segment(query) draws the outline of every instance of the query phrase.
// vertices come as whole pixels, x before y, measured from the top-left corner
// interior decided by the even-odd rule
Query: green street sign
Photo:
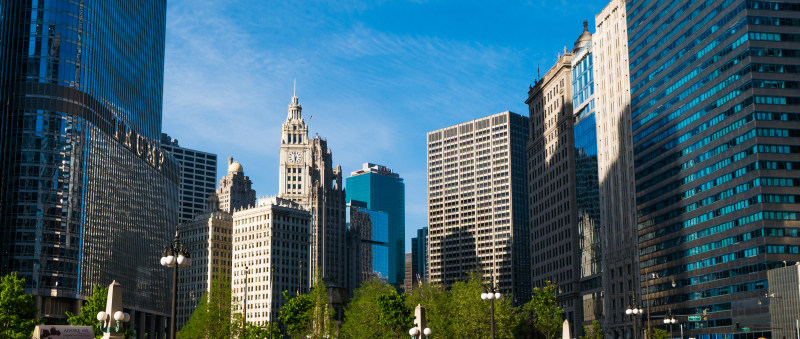
[[[748,327],[742,327],[741,330],[743,332],[749,332],[750,330],[750,328]]]
[[[701,321],[701,316],[688,316],[688,320],[691,321]]]

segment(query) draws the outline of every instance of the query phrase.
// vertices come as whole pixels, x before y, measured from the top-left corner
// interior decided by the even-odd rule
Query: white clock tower
[[[302,109],[295,91],[291,103],[288,107],[287,119],[282,125],[279,167],[279,194],[283,197],[304,205],[308,203],[309,196],[311,189],[311,147],[308,137],[308,128],[301,115]]]

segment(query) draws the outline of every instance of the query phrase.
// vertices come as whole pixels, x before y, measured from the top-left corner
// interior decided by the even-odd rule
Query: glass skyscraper
[[[760,305],[758,298],[767,292],[767,269],[798,261],[800,250],[800,209],[798,195],[800,156],[800,18],[800,4],[796,1],[675,1],[633,0],[627,2],[627,16],[633,140],[635,163],[639,249],[643,308],[649,307],[654,327],[659,324],[661,316],[670,311],[678,316],[700,315],[700,320],[685,323],[686,335],[700,339],[729,337],[769,338],[770,318],[767,305]]]
[[[65,320],[64,311],[76,312],[82,300],[91,295],[93,285],[106,286],[115,279],[123,286],[123,305],[132,317],[131,324],[141,336],[148,331],[152,337],[163,331],[169,291],[169,274],[159,263],[162,248],[173,238],[177,221],[178,163],[158,146],[161,130],[164,45],[166,1],[0,0],[0,92],[2,96],[0,125],[0,275],[16,270],[26,281],[25,290],[34,294],[42,317],[52,324]]]
[[[394,286],[401,287],[404,281],[405,225],[405,189],[403,178],[385,166],[365,162],[362,169],[352,172],[350,177],[345,178],[346,200],[349,204],[353,200],[364,201],[367,209],[384,212],[388,215],[388,257],[389,261],[388,274],[388,282]]]

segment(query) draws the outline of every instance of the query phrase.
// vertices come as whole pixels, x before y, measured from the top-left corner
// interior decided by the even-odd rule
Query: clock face
[[[301,159],[301,153],[297,151],[292,151],[288,153],[288,161],[293,164],[297,164],[300,163]]]

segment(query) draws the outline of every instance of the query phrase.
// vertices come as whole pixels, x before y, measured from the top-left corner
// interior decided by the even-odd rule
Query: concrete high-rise
[[[427,133],[428,203],[428,247],[429,281],[447,286],[457,281],[466,279],[471,270],[481,274],[487,283],[495,282],[500,290],[522,303],[531,295],[530,278],[527,192],[525,184],[525,141],[528,135],[528,117],[507,111]]]
[[[345,192],[342,182],[341,166],[333,167],[332,152],[328,149],[326,140],[319,137],[308,139],[308,127],[302,117],[302,109],[298,97],[294,94],[288,108],[287,118],[282,125],[279,167],[279,196],[297,203],[312,214],[310,230],[311,242],[310,265],[304,266],[310,271],[310,279],[314,279],[318,270],[326,282],[330,291],[340,288],[344,290],[346,281],[346,256],[344,252],[346,245],[346,215]]]
[[[233,161],[233,158],[228,158],[228,165],[227,174],[219,181],[219,188],[217,188],[216,195],[219,201],[219,210],[232,214],[234,210],[255,206],[256,201],[256,192],[252,188],[252,182],[249,177],[244,175],[244,171],[242,166],[239,162]]]
[[[417,230],[417,236],[411,239],[412,269],[412,278],[413,284],[417,284],[421,281],[427,281],[428,263],[428,227],[424,227]]]
[[[558,302],[576,333],[582,318],[580,287],[580,250],[578,244],[575,173],[575,145],[572,85],[572,65],[573,53],[564,53],[542,78],[537,80],[528,93],[527,103],[530,114],[530,139],[527,144],[528,162],[528,189],[530,205],[531,277],[533,286],[543,288],[548,281],[559,286]]]
[[[210,194],[215,192],[217,165],[217,155],[212,153],[204,152],[186,148],[180,146],[177,140],[169,137],[170,136],[162,132],[161,137],[161,147],[170,154],[179,162],[180,168],[180,182],[178,212],[178,223],[185,223],[191,222],[195,216],[206,213],[207,200]]]
[[[389,270],[387,278],[389,283],[397,287],[402,287],[404,280],[405,227],[405,186],[402,178],[388,167],[370,163],[364,163],[361,169],[354,171],[345,180],[347,190],[346,197],[347,202],[354,200],[366,202],[367,208],[373,210],[385,212],[388,216]]]
[[[309,259],[311,214],[301,206],[295,202],[277,197],[259,198],[257,206],[244,209],[238,209],[233,213],[232,292],[234,312],[241,313],[244,309],[245,294],[247,299],[246,319],[248,323],[265,326],[277,320],[280,308],[287,301],[282,294],[286,290],[292,296],[309,292],[309,275],[307,265]]]
[[[613,0],[595,17],[595,32],[592,37],[592,50],[595,92],[594,96],[597,127],[597,142],[600,215],[600,223],[604,229],[602,241],[604,332],[613,338],[633,338],[633,324],[630,317],[625,312],[633,298],[640,300],[638,283],[639,277],[635,201],[634,170],[630,107],[630,86],[629,82],[626,14],[625,1]]]
[[[0,190],[0,276],[16,270],[24,280],[26,292],[33,294],[40,315],[50,324],[66,322],[65,310],[77,313],[82,302],[92,294],[94,285],[106,286],[115,279],[123,288],[123,307],[132,317],[131,324],[139,335],[163,335],[168,309],[170,273],[159,264],[162,248],[174,238],[176,224],[179,177],[178,162],[159,147],[161,133],[166,2],[162,1],[1,1],[0,7]]]
[[[176,318],[176,328],[180,329],[190,318],[204,293],[210,292],[212,283],[218,275],[230,280],[232,264],[232,224],[233,220],[231,214],[218,210],[212,203],[212,208],[207,210],[205,214],[199,214],[190,222],[181,224],[178,229],[179,238],[182,244],[189,250],[191,257],[191,266],[180,270],[178,274],[178,288]]]
[[[800,237],[795,236],[799,228],[797,167],[800,162],[800,83],[798,79],[800,39],[800,5],[797,1],[777,2],[734,0],[723,2],[657,1],[639,0],[627,2],[627,18],[636,195],[642,298],[656,324],[659,316],[669,311],[684,315],[707,313],[705,320],[687,323],[685,335],[695,337],[704,335],[731,334],[736,338],[743,335],[735,330],[735,324],[752,329],[747,337],[771,337],[768,307],[757,302],[767,291],[767,270],[799,261]]]

